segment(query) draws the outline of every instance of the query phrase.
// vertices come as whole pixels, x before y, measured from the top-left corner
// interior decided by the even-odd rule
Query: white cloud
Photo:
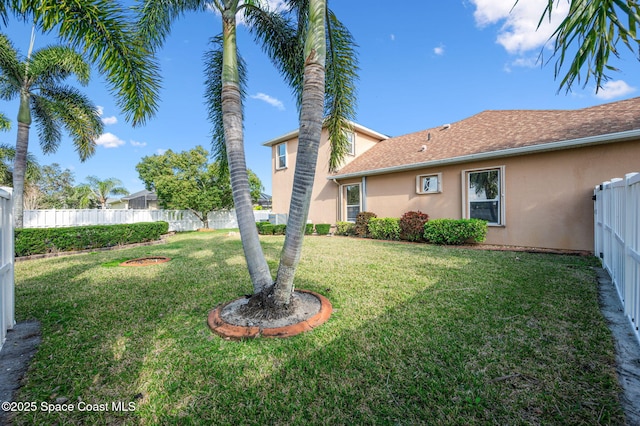
[[[444,45],[439,45],[433,49],[434,54],[440,56],[444,55],[445,51],[445,49]]]
[[[105,117],[101,119],[104,124],[109,125],[115,124],[117,123],[117,119],[114,115],[110,117]],[[96,111],[101,118],[104,114],[104,107],[100,106],[96,106]]]
[[[164,149],[160,148],[156,150],[156,154],[159,155],[164,155],[167,151],[167,149]]]
[[[282,102],[281,101],[266,94],[262,93],[257,93],[256,95],[252,95],[251,98],[263,101],[275,107],[280,110],[284,110],[285,108]]]
[[[112,125],[117,123],[118,121],[116,117],[114,116],[110,116],[112,117],[108,117],[102,118],[102,122],[106,125]]]
[[[260,0],[260,2],[267,6],[268,10],[275,11],[283,11],[288,9],[285,0]],[[246,25],[246,21],[245,23],[244,18],[240,13],[237,17],[237,25]],[[219,10],[208,3],[207,2],[207,8],[211,11],[215,13],[216,15],[220,16]],[[240,4],[244,3],[240,0]]]
[[[476,7],[474,17],[479,27],[484,27],[502,22],[496,41],[501,45],[511,54],[523,54],[529,51],[542,48],[547,42],[562,20],[568,14],[569,2],[555,2],[551,22],[547,15],[538,29],[538,24],[549,0],[532,0],[520,1],[514,6],[514,0],[470,0]]]
[[[598,90],[595,96],[600,99],[607,100],[627,95],[635,91],[637,89],[628,85],[625,81],[621,80],[614,81],[609,81],[602,85],[604,86]]]
[[[135,147],[144,147],[148,144],[145,142],[140,142],[132,140],[130,140],[130,144]]]
[[[390,34],[390,39],[391,41],[395,41],[396,37],[395,34]]]
[[[108,148],[116,148],[125,144],[125,142],[117,137],[118,136],[108,132],[103,134],[97,139],[96,144],[103,147]]]

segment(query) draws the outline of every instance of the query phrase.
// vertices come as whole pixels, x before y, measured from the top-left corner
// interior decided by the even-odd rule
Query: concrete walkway
[[[600,268],[596,268],[599,285],[600,305],[602,312],[615,339],[617,368],[619,382],[623,389],[620,399],[626,416],[627,426],[640,426],[640,344],[633,331],[629,319],[624,315],[623,308],[615,287],[606,271]]]

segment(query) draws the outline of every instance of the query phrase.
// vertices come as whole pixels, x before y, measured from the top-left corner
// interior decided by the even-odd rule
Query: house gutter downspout
[[[338,192],[336,208],[336,215],[337,221],[341,221],[342,220],[341,215],[342,196],[341,185],[335,178],[329,178],[330,180],[338,186]]]
[[[362,176],[361,191],[361,197],[362,211],[368,211],[367,208],[367,195],[366,180],[366,176]]]

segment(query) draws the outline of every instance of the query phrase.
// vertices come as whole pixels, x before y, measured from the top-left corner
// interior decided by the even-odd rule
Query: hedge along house
[[[586,251],[593,251],[593,189],[599,183],[640,169],[640,97],[578,110],[521,110],[485,111],[461,121],[398,137],[377,140],[365,150],[359,151],[356,137],[355,154],[336,174],[328,174],[326,164],[327,141],[323,137],[316,181],[309,217],[314,223],[352,221],[359,211],[370,211],[381,217],[400,217],[404,212],[419,210],[434,218],[481,218],[489,221],[488,244]],[[288,200],[278,200],[280,194],[290,192],[295,158],[289,154],[287,167],[291,169],[291,177],[280,174],[277,166],[277,143],[273,149],[274,212],[287,213]],[[288,154],[295,144],[295,133],[283,136]]]

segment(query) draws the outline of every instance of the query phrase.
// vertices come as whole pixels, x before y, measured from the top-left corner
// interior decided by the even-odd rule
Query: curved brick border
[[[260,336],[285,338],[309,331],[327,321],[331,315],[332,311],[332,306],[327,298],[317,293],[310,291],[297,289],[296,292],[308,293],[314,296],[320,301],[321,305],[319,312],[306,320],[286,326],[273,328],[250,326],[240,326],[231,324],[224,321],[221,316],[221,312],[230,302],[219,306],[209,312],[207,323],[213,332],[225,338],[236,340],[251,338],[255,338]]]
[[[126,261],[119,264],[119,266],[135,267],[148,266],[167,262],[171,260],[169,257],[159,256],[150,256],[146,257],[131,259]],[[148,259],[154,259],[157,261],[146,263],[137,263]]]

